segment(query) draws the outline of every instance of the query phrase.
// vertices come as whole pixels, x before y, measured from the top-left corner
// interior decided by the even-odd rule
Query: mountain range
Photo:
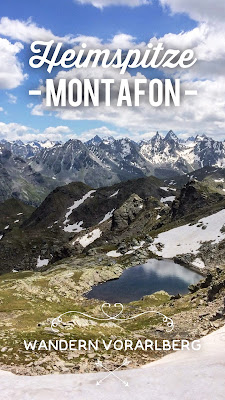
[[[225,167],[225,142],[215,140],[204,135],[189,138],[185,141],[178,138],[173,131],[169,131],[165,137],[161,136],[158,132],[151,139],[137,143],[129,138],[115,139],[113,137],[101,138],[97,135],[86,143],[76,139],[71,139],[64,143],[47,141],[43,142],[38,141],[26,143],[19,141],[10,142],[5,140],[0,141],[0,202],[12,197],[17,197],[30,204],[38,205],[52,189],[58,186],[76,181],[82,182],[95,188],[111,185],[128,180],[152,175],[163,179],[186,174],[206,166],[216,166],[221,168]]]

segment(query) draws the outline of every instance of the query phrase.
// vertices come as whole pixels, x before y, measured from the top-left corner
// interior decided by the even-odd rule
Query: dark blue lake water
[[[147,263],[130,268],[124,271],[120,278],[118,279],[106,282],[93,287],[91,291],[85,296],[90,299],[92,298],[106,301],[110,303],[120,302],[125,303],[141,299],[143,296],[148,295],[160,290],[164,290],[173,296],[178,293],[183,294],[188,293],[188,286],[191,284],[196,284],[202,277],[201,275],[169,260],[160,260],[150,259]]]

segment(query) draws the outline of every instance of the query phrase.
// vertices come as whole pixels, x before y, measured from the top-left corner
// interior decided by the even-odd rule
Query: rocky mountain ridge
[[[185,141],[178,138],[173,131],[169,131],[164,138],[158,132],[151,139],[137,143],[128,138],[118,139],[111,137],[101,139],[98,135],[84,143],[80,140],[70,139],[66,143],[42,142],[24,143],[20,141],[12,142],[0,141],[0,157],[8,151],[11,155],[11,160],[21,159],[24,163],[24,170],[29,169],[35,174],[39,174],[44,179],[55,181],[50,184],[50,188],[76,181],[80,181],[94,188],[112,185],[120,182],[151,175],[161,178],[171,178],[175,176],[184,176],[200,168],[209,167],[225,167],[225,142],[217,141],[204,135],[189,138]],[[15,165],[15,171],[10,171],[10,165],[9,161],[4,170],[12,180],[19,166]],[[45,187],[47,194],[50,191]],[[6,195],[4,199],[10,197]]]
[[[27,269],[37,269],[67,257],[91,254],[101,257],[109,253],[108,260],[125,255],[132,255],[132,261],[128,256],[127,263],[137,263],[153,256],[150,244],[154,241],[154,237],[161,233],[183,225],[192,224],[207,231],[196,230],[196,234],[207,233],[211,228],[207,230],[200,218],[216,214],[225,208],[225,193],[224,170],[220,168],[210,174],[204,170],[196,173],[203,180],[191,179],[179,187],[174,180],[167,182],[154,177],[141,178],[97,189],[88,186],[81,182],[76,182],[57,188],[51,192],[37,209],[27,208],[22,218],[18,216],[21,212],[20,202],[15,203],[11,213],[0,224],[0,243],[1,273],[15,268],[20,270]],[[9,203],[3,203],[1,207],[3,217],[9,207]],[[218,233],[224,222],[219,219]],[[220,255],[221,241],[216,250]],[[176,255],[182,254],[178,248]],[[159,251],[153,247],[153,253]],[[190,263],[195,259],[189,257]]]
[[[41,203],[50,191],[60,184],[60,182],[44,176],[39,172],[35,171],[25,159],[17,155],[15,155],[2,144],[0,144],[0,203],[11,198],[19,199],[28,204],[36,206]]]

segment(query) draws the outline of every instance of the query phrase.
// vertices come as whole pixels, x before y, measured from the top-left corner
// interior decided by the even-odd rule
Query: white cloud
[[[151,1],[149,0],[75,0],[73,1],[78,2],[84,5],[86,4],[90,4],[97,8],[99,8],[101,9],[108,6],[122,6],[137,7],[139,6],[151,4]]]
[[[87,46],[86,51],[90,49],[100,49],[102,50],[106,48],[112,50],[116,50],[119,48],[123,48],[121,49],[126,50],[136,48],[144,48],[145,45],[146,47],[146,43],[142,42],[140,43],[136,43],[136,38],[131,35],[122,33],[121,33],[114,35],[111,39],[105,42],[100,38],[94,36],[90,36],[80,35],[71,39],[71,43],[75,45],[75,49],[79,50],[80,45],[84,42]]]
[[[72,39],[74,45],[79,45],[83,43],[85,43],[87,44],[87,48],[101,48],[102,44],[102,40],[99,38],[94,36],[90,36],[80,35]]]
[[[0,122],[0,138],[3,139],[14,140],[15,138],[18,139],[22,137],[28,133],[29,129],[28,127],[15,123],[11,123],[7,124],[3,122]]]
[[[16,104],[17,102],[17,97],[14,95],[10,93],[6,93],[8,97],[8,102],[12,104]]]
[[[22,84],[27,75],[23,74],[22,65],[17,58],[17,54],[23,49],[23,45],[21,43],[17,42],[13,44],[6,39],[0,38],[0,89],[12,89]]]
[[[42,132],[37,129],[35,129],[16,123],[8,123],[0,122],[0,139],[5,139],[10,141],[17,140],[21,140],[25,142],[30,141],[37,140],[42,141],[48,139],[54,141],[61,141],[65,139],[69,139],[72,133],[69,127],[65,126],[48,127]]]
[[[0,112],[3,112],[4,111],[3,107],[0,107]]]
[[[60,137],[65,134],[69,134],[71,133],[71,129],[67,126],[59,126],[55,127],[50,127],[46,128],[43,132],[43,135],[46,135],[46,137],[52,136],[56,136],[60,135]]]
[[[185,13],[189,15],[193,19],[199,21],[207,21],[211,23],[214,21],[219,21],[223,23],[225,18],[225,9],[224,0],[216,0],[218,1],[210,0],[160,0],[160,3],[164,6],[169,6],[173,13]]]
[[[224,76],[225,50],[224,42],[225,28],[219,28],[216,26],[205,23],[200,23],[199,26],[190,31],[175,34],[169,33],[159,38],[152,38],[151,42],[155,44],[158,42],[162,42],[165,48],[174,48],[182,50],[189,48],[193,49],[196,57],[197,57],[197,61],[195,65],[189,69],[184,70],[180,69],[175,71],[175,75],[180,75],[184,80],[205,79],[214,79],[220,76]],[[171,70],[166,72],[169,72],[167,73],[171,74]]]
[[[106,124],[114,124],[116,127],[130,132],[129,136],[137,138],[137,131],[140,135],[158,130],[165,131],[172,129],[178,132],[187,133],[190,135],[198,133],[205,133],[211,136],[220,138],[224,135],[225,127],[225,99],[224,95],[225,77],[220,77],[216,80],[199,80],[183,82],[183,89],[196,89],[199,94],[195,97],[187,97],[182,98],[180,107],[164,107],[156,108],[152,107],[146,101],[139,107],[117,107],[112,100],[117,98],[120,75],[118,70],[106,70],[100,67],[93,69],[89,68],[84,70],[79,70],[73,69],[69,71],[60,71],[57,75],[56,79],[65,78],[69,80],[75,77],[81,80],[84,78],[94,79],[92,78],[115,78],[115,85],[111,91],[112,105],[110,108],[101,103],[99,107],[85,107],[73,108],[69,107],[63,108],[53,108],[48,110],[63,120],[94,120],[101,121]],[[135,77],[127,73],[122,77],[128,79],[132,86]],[[46,112],[44,101],[39,107],[42,112]],[[145,78],[139,72],[136,77]]]
[[[31,115],[39,116],[43,116],[44,115],[43,108],[41,104],[39,104],[35,105],[32,109],[33,104],[32,107],[30,103],[30,106],[27,108],[32,108],[31,113]]]
[[[0,34],[4,36],[8,37],[14,40],[18,40],[27,43],[31,43],[32,41],[39,40],[46,41],[53,40],[58,41],[69,42],[71,38],[70,36],[61,37],[55,35],[48,29],[39,26],[30,19],[26,21],[14,20],[7,17],[2,17],[0,20]]]

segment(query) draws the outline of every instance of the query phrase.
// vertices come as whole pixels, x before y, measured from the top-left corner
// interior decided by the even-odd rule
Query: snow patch
[[[63,229],[65,232],[73,233],[77,232],[76,233],[83,231],[81,230],[85,230],[81,227],[83,225],[83,221],[80,221],[80,222],[70,225],[65,226]]]
[[[109,196],[109,198],[111,198],[115,196],[119,193],[119,190],[116,191],[116,192]]]
[[[108,252],[106,255],[110,257],[115,257],[116,258],[121,256],[123,255],[115,250],[111,250],[113,251]]]
[[[49,259],[41,259],[41,256],[39,256],[37,260],[37,262],[36,267],[41,268],[39,267],[47,266],[49,263]]]
[[[112,217],[114,210],[115,212],[115,207],[114,209],[107,213],[104,217],[99,223],[98,225],[99,225],[108,220]]]
[[[145,243],[145,241],[141,241],[139,245],[135,246],[124,254],[126,255],[133,254],[135,251],[141,248],[142,248]]]
[[[225,238],[225,233],[221,232],[221,228],[223,227],[225,218],[225,209],[207,217],[203,218],[193,225],[184,225],[159,234],[157,238],[155,238],[153,243],[150,245],[149,249],[155,254],[162,257],[167,258],[172,258],[178,255],[190,253],[196,254],[198,251],[202,243],[205,242],[211,241],[214,243],[218,243]],[[202,226],[207,226],[207,229],[202,229]]]
[[[88,233],[80,238],[77,238],[75,242],[73,242],[74,245],[76,241],[77,242],[79,242],[84,248],[86,247],[92,243],[96,240],[102,235],[102,231],[98,228],[96,230],[95,228],[92,232]]]
[[[168,196],[170,197],[161,198],[160,202],[163,203],[169,202],[173,202],[175,200],[176,196]]]
[[[199,268],[205,268],[205,264],[204,263],[200,258],[196,258],[192,263],[192,265],[193,265]]]
[[[224,178],[219,178],[221,179],[214,179],[215,182],[218,183],[224,182]]]

